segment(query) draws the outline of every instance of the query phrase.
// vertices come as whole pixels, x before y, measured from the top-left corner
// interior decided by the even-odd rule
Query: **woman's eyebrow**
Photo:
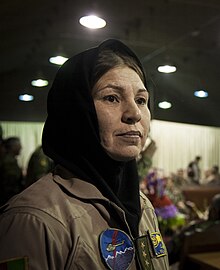
[[[107,88],[113,88],[111,89],[118,91],[116,92],[120,92],[124,91],[124,87],[122,87],[117,85],[111,84],[107,84],[107,85],[100,89],[98,90],[101,91]],[[138,89],[139,94],[141,92],[147,92],[148,94],[148,90],[144,88],[140,88],[142,89]]]
[[[142,88],[138,90],[139,94],[141,92],[147,92],[148,94],[148,90],[146,88]]]
[[[117,91],[120,92],[124,90],[124,88],[120,86],[112,84],[108,84],[106,85],[102,88],[98,90],[100,91],[105,90],[107,88],[112,88],[112,89]]]

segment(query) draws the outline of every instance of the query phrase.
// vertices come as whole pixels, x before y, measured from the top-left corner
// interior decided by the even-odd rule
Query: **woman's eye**
[[[147,100],[144,98],[138,98],[136,101],[137,104],[142,105],[146,105],[147,104]]]
[[[107,95],[109,96],[105,96],[104,99],[105,100],[111,102],[118,102],[118,101],[117,97],[116,97],[112,95]]]

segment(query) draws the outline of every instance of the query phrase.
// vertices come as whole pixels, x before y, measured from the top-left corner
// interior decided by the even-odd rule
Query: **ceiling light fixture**
[[[172,65],[163,65],[158,67],[158,71],[164,73],[172,73],[176,71],[176,66]]]
[[[201,98],[205,98],[208,97],[208,92],[207,92],[203,90],[199,90],[194,92],[194,96]]]
[[[88,28],[95,29],[97,29],[102,28],[106,26],[106,21],[103,19],[94,15],[88,15],[90,16],[85,16],[80,18],[79,20],[80,24]]]
[[[38,80],[33,80],[31,81],[31,85],[37,87],[44,87],[48,85],[49,84],[47,80],[41,79],[36,79]]]
[[[34,97],[32,95],[26,94],[21,94],[23,95],[19,95],[19,100],[21,101],[25,101],[26,102],[34,100]]]
[[[164,109],[168,109],[172,107],[172,104],[171,103],[166,101],[163,101],[158,103],[158,107]]]
[[[53,64],[60,65],[64,64],[68,59],[68,58],[61,56],[54,56],[56,57],[51,57],[49,58],[49,62]]]

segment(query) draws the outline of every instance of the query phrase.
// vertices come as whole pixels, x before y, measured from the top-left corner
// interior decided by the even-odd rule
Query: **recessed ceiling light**
[[[207,92],[203,90],[197,90],[199,91],[195,91],[194,94],[195,96],[200,98],[204,98],[208,97],[208,92]]]
[[[31,101],[35,98],[31,95],[27,94],[21,94],[23,95],[19,95],[19,100],[22,101],[27,101],[25,102],[30,101]]]
[[[103,19],[94,15],[91,15],[87,16],[81,17],[79,21],[81,25],[85,26],[85,27],[93,29],[97,29],[102,28],[106,26],[106,21]]]
[[[163,109],[168,109],[172,107],[172,104],[171,103],[166,101],[163,101],[159,103],[158,106],[159,107]]]
[[[37,87],[43,87],[48,85],[48,81],[46,80],[40,79],[36,79],[38,80],[32,80],[31,85]]]
[[[61,65],[65,63],[68,59],[68,58],[61,56],[57,56],[49,58],[49,62],[57,65]]]
[[[164,66],[159,66],[158,69],[159,72],[166,73],[172,73],[176,71],[176,67],[172,65],[162,65]]]

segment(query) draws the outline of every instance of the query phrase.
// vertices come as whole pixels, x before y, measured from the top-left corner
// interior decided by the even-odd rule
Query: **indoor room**
[[[220,56],[220,0],[140,0],[136,1],[110,0],[16,1],[2,0],[1,4],[0,81],[0,187],[0,227],[5,228],[0,234],[0,269],[31,269],[59,270],[64,269],[107,269],[122,270],[126,269],[213,270],[220,269],[220,109],[219,70]],[[28,222],[16,212],[9,224],[17,224],[24,234],[31,228],[36,233],[37,224],[41,231],[24,247],[5,245],[14,237],[12,233],[6,238],[9,226],[1,217],[25,203],[29,202],[22,211],[28,215]],[[148,202],[157,220],[155,229],[141,229],[142,203],[138,201],[139,196]],[[137,87],[139,92],[134,99],[140,120],[124,119],[131,112],[133,103],[122,108],[130,100],[119,91],[133,93]],[[116,146],[111,146],[116,153],[112,153],[102,137],[111,128],[115,128]],[[29,247],[35,240],[42,248],[41,253],[34,253],[26,256],[17,250],[33,250]],[[135,144],[139,151],[127,159],[123,154],[122,142],[130,149]],[[110,51],[122,60],[110,67],[115,58],[108,55],[101,58],[103,52]],[[48,177],[48,189],[37,198],[37,191],[45,189],[39,184]],[[65,233],[54,223],[50,219],[58,216],[65,229]],[[78,189],[82,181],[89,185],[72,195],[70,188]],[[158,254],[153,239],[153,232],[162,246]],[[59,204],[61,200],[74,209],[68,213]],[[135,162],[135,171],[125,171],[130,161]],[[73,214],[80,219],[79,223],[69,224]],[[10,265],[11,261],[21,268],[2,268]],[[36,217],[35,225],[28,227],[29,221]],[[112,210],[115,205],[122,210],[119,214]],[[88,215],[84,224],[81,217],[82,212]],[[145,237],[147,248],[142,250],[142,241]],[[128,182],[135,175],[135,187]],[[127,220],[123,225],[119,222],[121,215]],[[37,207],[43,212],[42,216],[34,212]],[[109,202],[108,206],[100,198],[101,194]],[[16,236],[15,242],[20,243],[23,236]],[[109,246],[104,247],[107,242],[113,248],[106,256]],[[72,242],[76,232],[79,238],[78,242]],[[98,74],[99,60],[104,67]],[[116,131],[116,117],[121,125]],[[100,94],[106,92],[108,96],[101,99]],[[55,234],[64,236],[56,241]],[[109,220],[99,220],[99,218],[109,216]],[[100,193],[93,193],[94,185]],[[105,75],[115,69],[114,75]],[[65,224],[63,211],[68,217]],[[106,108],[98,107],[101,101]],[[45,238],[47,243],[36,241]],[[102,113],[98,114],[98,108],[104,109]],[[71,225],[75,231],[67,231]],[[126,64],[130,56],[132,63]],[[60,173],[61,164],[65,170]],[[109,60],[102,64],[104,57]],[[120,75],[123,68],[128,70]],[[33,193],[33,206],[30,200]],[[91,194],[96,197],[88,199]],[[101,132],[103,125],[106,131]]]

